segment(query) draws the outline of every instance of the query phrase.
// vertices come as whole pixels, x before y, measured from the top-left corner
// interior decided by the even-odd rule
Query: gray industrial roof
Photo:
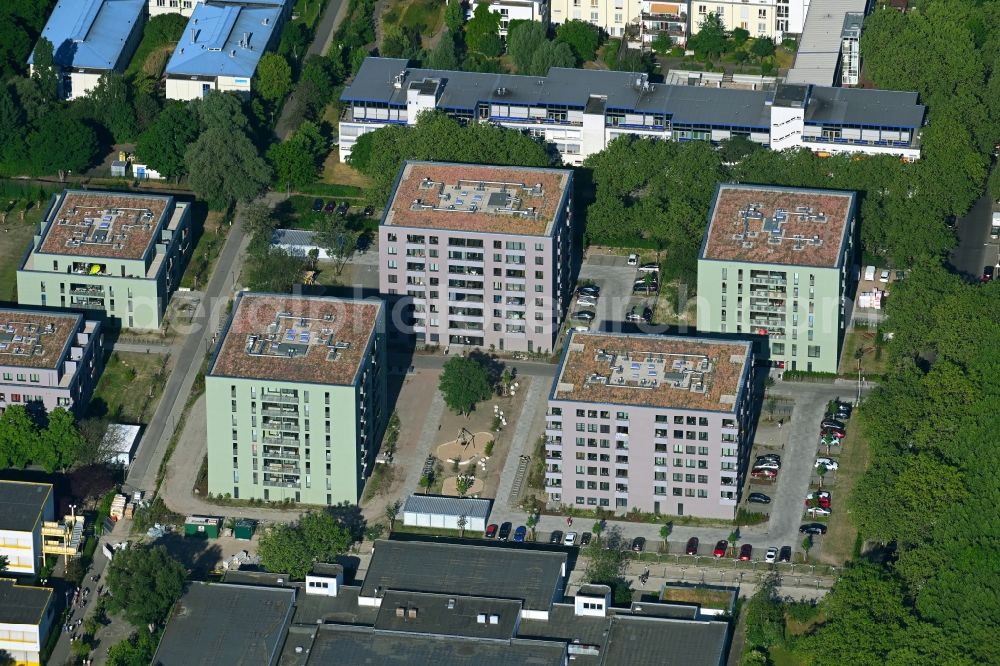
[[[628,72],[551,68],[545,77],[408,68],[408,60],[369,57],[340,98],[345,101],[374,102],[405,107],[408,86],[427,78],[442,79],[442,89],[437,107],[473,111],[479,103],[530,105],[565,105],[583,109],[592,95],[607,95],[606,108],[669,114],[674,124],[689,124],[765,128],[770,126],[770,103],[774,93],[769,91],[661,84],[652,84],[645,89],[637,84],[636,75]],[[809,106],[835,97],[851,108],[807,109],[807,121],[812,115],[816,122],[839,122],[838,117],[849,117],[852,124],[898,127],[903,119],[913,124],[906,127],[920,127],[924,109],[917,104],[916,93],[812,87]],[[403,86],[397,90],[393,78],[403,71],[407,72]],[[840,92],[857,93],[839,99]],[[838,35],[843,19],[842,14],[837,25]]]
[[[407,498],[403,508],[403,513],[417,513],[452,516],[458,517],[463,515],[469,518],[477,518],[488,519],[491,509],[492,501],[488,499],[450,497],[446,496],[432,496],[416,494],[411,494]]]
[[[218,666],[224,664],[275,664],[282,648],[295,605],[295,590],[244,585],[216,584],[193,582],[175,606],[175,610],[166,627],[152,662],[164,666]]]
[[[380,631],[369,627],[325,625],[319,628],[311,649],[308,664],[405,664],[443,666],[560,666],[564,663],[565,643],[533,640],[492,641]]]
[[[452,594],[464,594],[521,600],[527,610],[548,610],[556,597],[562,594],[562,580],[567,560],[566,553],[534,550],[516,547],[476,546],[412,541],[408,542],[381,540],[374,545],[374,554],[363,583],[361,597],[378,597],[388,590],[397,590]]]
[[[625,664],[632,666],[720,666],[723,662],[728,624],[721,621],[689,621],[617,615],[611,618],[610,630],[603,653],[603,663],[608,665]]]
[[[788,83],[808,83],[826,86],[832,85],[839,60],[841,48],[841,38],[845,23],[845,15],[850,12],[863,14],[868,0],[811,0],[793,66],[786,77]]]
[[[42,512],[46,503],[52,492],[51,484],[14,481],[0,481],[0,529],[5,530],[24,532],[32,531],[37,524],[42,520]]]
[[[14,579],[0,578],[0,624],[17,624],[36,625],[41,622],[44,612],[52,596],[52,588],[26,586],[18,585]]]
[[[277,229],[272,232],[271,245],[282,245],[307,248],[318,247],[315,242],[315,232],[311,231],[294,229]]]
[[[383,598],[379,613],[374,625],[376,630],[394,631],[481,639],[508,640],[514,637],[521,609],[521,602],[516,600],[448,594],[434,594],[411,592],[388,591]]]

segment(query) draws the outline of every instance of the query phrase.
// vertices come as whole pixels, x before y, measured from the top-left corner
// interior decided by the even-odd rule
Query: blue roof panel
[[[55,62],[59,67],[107,70],[123,68],[131,54],[123,52],[137,22],[141,22],[145,15],[146,0],[60,0],[53,10],[42,32],[42,36],[53,44]],[[33,63],[33,52],[27,62]]]
[[[218,5],[203,3],[196,6],[183,35],[166,67],[166,75],[175,77],[192,76],[217,76],[252,77],[260,58],[266,50],[282,16],[283,7],[281,2],[253,5]]]

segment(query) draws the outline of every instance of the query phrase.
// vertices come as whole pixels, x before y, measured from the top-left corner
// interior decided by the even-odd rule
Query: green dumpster
[[[251,520],[241,519],[235,523],[234,530],[234,538],[241,540],[251,540],[253,536],[256,526],[255,522]]]

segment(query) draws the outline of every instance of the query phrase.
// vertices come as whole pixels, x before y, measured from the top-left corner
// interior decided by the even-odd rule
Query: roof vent
[[[487,620],[487,617],[485,613],[479,613],[477,616],[477,623],[480,624],[486,624]]]
[[[401,618],[405,617],[405,608],[403,607],[397,607],[396,612],[396,617]]]
[[[412,607],[407,610],[407,615],[408,619],[415,619],[417,616],[417,609],[418,608]]]
[[[499,623],[499,615],[495,614],[491,614],[489,617],[489,624],[494,625],[498,625]]]
[[[447,608],[452,611],[455,607],[456,600],[453,598],[449,598],[447,602]]]
[[[505,97],[508,93],[508,89],[505,87],[500,87],[496,88],[495,92],[496,96],[501,97]]]

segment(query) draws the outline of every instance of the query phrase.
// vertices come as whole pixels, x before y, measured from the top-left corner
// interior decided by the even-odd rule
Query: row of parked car
[[[781,548],[771,547],[767,549],[764,560],[766,563],[785,562],[791,562],[792,550],[791,546],[782,546]],[[712,556],[718,559],[726,557],[729,547],[729,541],[724,539],[718,541],[712,551]],[[748,561],[752,559],[753,548],[751,544],[743,544],[736,555],[736,558],[741,561]],[[686,545],[685,554],[692,556],[699,556],[699,539],[691,536]]]
[[[601,291],[599,286],[590,284],[579,287],[576,294],[576,306],[587,309],[579,310],[572,315],[573,319],[588,323],[592,322],[596,317],[596,313],[592,310],[596,308]],[[580,328],[586,330],[584,326]]]
[[[320,197],[313,200],[312,211],[315,212],[335,213],[341,217],[345,217],[350,209],[350,205],[347,201],[343,201],[339,204],[333,199],[326,201]],[[374,214],[374,208],[371,206],[366,206],[363,211],[364,216],[369,217]]]
[[[853,409],[850,403],[837,401],[835,407],[826,413],[820,424],[820,444],[825,445],[828,449],[832,446],[839,446],[841,441],[846,435],[846,426],[845,421],[851,417]],[[832,492],[823,489],[808,493],[805,499],[805,514],[811,518],[828,517],[832,515]],[[815,522],[802,524],[799,529],[800,533],[816,536],[826,534],[827,526],[822,523]],[[820,456],[815,459],[814,468],[835,471],[839,469],[839,462],[829,457]]]

